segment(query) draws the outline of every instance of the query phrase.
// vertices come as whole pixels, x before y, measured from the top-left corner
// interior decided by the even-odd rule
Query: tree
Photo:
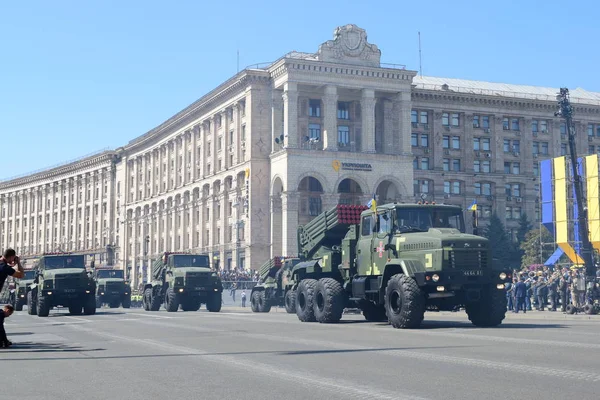
[[[496,213],[491,216],[489,224],[484,231],[484,235],[489,241],[493,261],[499,263],[498,267],[512,268],[519,268],[520,263],[520,259],[517,253],[517,248],[508,234],[504,225]]]
[[[525,240],[527,233],[531,231],[533,228],[533,226],[529,220],[527,214],[523,213],[520,218],[519,221],[519,227],[517,233],[517,239],[518,243],[523,243]]]
[[[551,243],[554,241],[552,236],[545,227],[540,228],[542,229],[532,229],[526,234],[525,238],[520,247],[523,252],[523,255],[521,263],[522,267],[528,267],[531,265],[542,264],[554,253],[554,246],[542,246],[542,243]]]

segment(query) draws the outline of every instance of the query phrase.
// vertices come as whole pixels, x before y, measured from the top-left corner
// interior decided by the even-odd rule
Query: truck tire
[[[596,310],[594,306],[591,304],[586,304],[583,308],[584,313],[588,315],[592,315],[596,314]]]
[[[193,298],[188,298],[183,301],[181,305],[184,312],[185,311],[196,311],[200,310],[201,302],[200,298],[196,297],[191,297]]]
[[[22,311],[23,307],[25,303],[25,299],[19,298],[18,298],[15,303],[15,305],[14,307],[16,311]]]
[[[37,313],[37,308],[36,304],[34,300],[33,293],[34,292],[30,291],[27,294],[27,303],[28,309],[27,311],[29,315],[36,315]]]
[[[208,297],[206,305],[206,309],[210,312],[220,312],[221,310],[222,302],[222,298],[221,293],[217,292],[212,292]]]
[[[425,297],[415,280],[402,274],[396,274],[391,277],[387,283],[385,295],[385,301],[386,313],[389,321],[394,328],[401,329],[414,329],[419,327],[424,318],[425,306]]]
[[[258,297],[260,292],[258,291],[256,291],[252,293],[250,301],[251,305],[251,310],[256,313],[259,312],[258,303]]]
[[[491,327],[500,325],[505,317],[507,306],[506,292],[502,290],[499,290],[490,285],[484,288],[480,301],[466,305],[465,309],[469,319],[475,326],[482,327]]]
[[[300,321],[305,322],[315,322],[316,320],[314,312],[314,293],[317,283],[316,279],[304,279],[299,284],[296,293],[296,313]]]
[[[83,311],[84,315],[94,315],[96,312],[96,306],[95,295],[93,293],[86,295],[83,299]]]
[[[81,303],[77,301],[73,301],[71,305],[68,306],[69,313],[72,315],[81,315],[82,313],[82,305]]]
[[[260,291],[257,298],[258,300],[258,311],[262,313],[267,313],[269,312],[271,308],[271,304],[269,300],[266,296],[266,292],[264,291]]]
[[[118,300],[111,300],[109,304],[109,307],[112,308],[118,308],[120,304],[120,301]]]
[[[285,295],[284,299],[286,312],[291,314],[296,312],[296,308],[295,304],[296,300],[296,292],[293,290],[288,290]]]
[[[169,287],[166,292],[165,299],[165,307],[168,312],[177,312],[179,307],[179,303],[177,297],[177,293],[173,291],[173,289]]]
[[[131,297],[127,296],[122,300],[122,307],[127,309],[131,307]]]
[[[340,283],[332,278],[322,278],[317,283],[314,293],[314,312],[316,320],[320,323],[337,323],[342,317],[343,311],[345,307],[344,291]]]
[[[386,310],[385,306],[377,305],[370,302],[365,302],[361,307],[363,315],[367,321],[372,322],[378,322],[387,321],[388,319],[386,314]]]
[[[572,304],[568,304],[566,307],[566,313],[572,315],[576,313],[577,312],[577,308]]]
[[[148,297],[147,298],[148,305],[149,311],[159,311],[161,304],[161,302],[160,297],[155,295],[152,288],[148,288],[145,292]]]
[[[151,289],[145,289],[142,296],[142,307],[143,307],[145,311],[150,311],[150,307]]]
[[[50,309],[51,308],[49,299],[45,296],[38,296],[37,303],[37,315],[40,317],[46,317],[49,315]]]

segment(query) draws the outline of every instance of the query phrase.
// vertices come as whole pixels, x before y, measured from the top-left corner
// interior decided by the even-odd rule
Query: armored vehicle
[[[448,205],[424,204],[389,204],[370,209],[364,206],[340,205],[323,213],[307,224],[298,228],[298,239],[301,262],[296,265],[292,272],[296,294],[296,312],[299,319],[305,322],[314,321],[329,323],[340,321],[345,306],[361,308],[365,319],[372,321],[388,321],[394,328],[416,328],[420,326],[426,309],[451,310],[463,305],[472,323],[483,327],[500,325],[505,316],[506,306],[505,283],[511,280],[510,271],[492,266],[488,239],[465,233],[463,213],[460,207]]]
[[[39,259],[35,268],[36,275],[27,296],[28,313],[42,317],[48,316],[52,307],[59,306],[68,307],[70,313],[77,316],[83,312],[86,316],[95,314],[96,309],[95,294],[95,282],[93,278],[86,270],[84,255],[74,255],[63,253],[59,254],[45,254]]]
[[[110,308],[118,308],[121,304],[123,308],[131,308],[131,287],[125,282],[124,275],[124,271],[119,269],[97,268],[94,273],[96,282],[96,307],[99,308],[104,304],[108,304]]]
[[[33,270],[25,270],[25,274],[23,278],[19,279],[15,279],[15,295],[13,298],[13,306],[16,311],[22,311],[23,306],[27,304],[27,295],[34,280],[36,272]]]
[[[143,306],[146,311],[158,311],[163,302],[167,311],[176,312],[181,304],[182,311],[197,311],[202,303],[206,304],[207,311],[216,312],[221,311],[223,285],[217,273],[212,271],[209,266],[209,259],[208,255],[181,253],[164,253],[163,257],[155,262],[152,267],[153,281],[144,287]]]
[[[253,312],[269,312],[272,306],[285,306],[287,313],[295,313],[295,293],[292,289],[294,283],[292,280],[292,268],[301,260],[298,258],[273,257],[259,268],[259,283],[252,289],[250,298],[251,304],[251,308]]]

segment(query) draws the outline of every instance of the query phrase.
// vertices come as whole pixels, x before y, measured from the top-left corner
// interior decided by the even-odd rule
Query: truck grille
[[[449,267],[455,269],[486,269],[488,260],[487,257],[487,251],[475,250],[453,250],[449,251],[449,255],[448,259]]]
[[[55,289],[75,289],[83,287],[83,282],[80,275],[64,274],[66,275],[55,275]]]
[[[106,291],[109,292],[117,291],[121,291],[123,284],[120,282],[107,282],[106,285]]]
[[[193,274],[189,272],[186,276],[186,286],[189,287],[200,287],[208,285],[209,283],[210,274],[208,273],[197,273]]]

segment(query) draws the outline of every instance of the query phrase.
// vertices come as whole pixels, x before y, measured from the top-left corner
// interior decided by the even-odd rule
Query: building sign
[[[333,168],[337,173],[341,168],[341,170],[364,171],[372,171],[372,165],[368,163],[343,162],[340,162],[339,160],[335,160],[331,163]]]

